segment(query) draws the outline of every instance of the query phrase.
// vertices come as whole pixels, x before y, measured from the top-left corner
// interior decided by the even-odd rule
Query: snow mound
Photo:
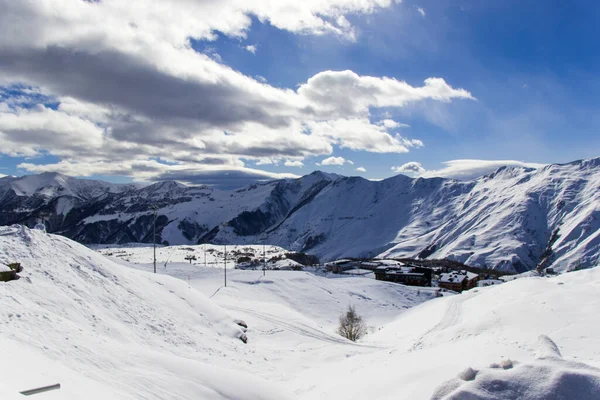
[[[432,396],[431,400],[457,400],[461,399],[478,400],[489,400],[516,399],[537,400],[570,399],[587,400],[598,399],[600,395],[600,369],[578,362],[564,360],[561,356],[555,343],[545,335],[539,337],[541,356],[530,362],[516,365],[512,363],[504,365],[500,364],[500,368],[491,367],[476,371],[468,367],[469,374],[462,373],[457,377],[439,386]]]
[[[19,280],[0,285],[0,339],[3,344],[0,348],[0,372],[5,382],[11,382],[11,389],[20,390],[58,382],[63,386],[57,398],[66,399],[144,398],[149,399],[216,399],[227,398],[276,399],[288,397],[272,384],[243,372],[232,370],[232,358],[243,344],[239,339],[244,333],[227,312],[181,280],[124,267],[85,247],[65,238],[18,226],[0,227],[0,263],[20,262],[24,268]],[[235,376],[236,385],[230,384],[231,376]]]

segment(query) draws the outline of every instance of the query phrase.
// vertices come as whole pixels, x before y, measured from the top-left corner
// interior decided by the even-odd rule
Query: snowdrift
[[[230,369],[237,349],[244,344],[238,339],[242,332],[229,315],[210,300],[180,280],[124,267],[68,239],[17,226],[0,227],[0,263],[19,262],[24,266],[21,279],[0,285],[0,344],[0,371],[4,382],[10,382],[10,389],[2,388],[4,392],[21,390],[57,382],[62,383],[62,389],[54,394],[46,394],[47,398],[98,399],[144,398],[149,399],[217,399],[226,398],[279,399],[288,397],[280,388],[245,373]]]
[[[482,400],[522,399],[533,400],[571,399],[586,400],[597,399],[600,394],[600,370],[583,363],[564,360],[561,355],[555,343],[545,335],[541,335],[539,339],[540,345],[540,353],[536,359],[527,363],[514,366],[512,361],[506,360],[499,364],[495,364],[478,372],[469,367],[456,378],[451,380],[437,388],[431,400],[459,400],[463,399]]]

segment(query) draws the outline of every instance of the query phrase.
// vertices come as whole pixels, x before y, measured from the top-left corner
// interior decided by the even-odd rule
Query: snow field
[[[164,268],[177,263],[190,263],[186,256],[193,256],[197,258],[190,264],[197,266],[205,266],[217,268],[223,268],[225,264],[225,246],[221,245],[204,244],[202,245],[156,246],[157,268]],[[92,245],[91,248],[106,256],[113,257],[135,264],[151,264],[153,260],[153,245],[128,244],[123,246],[107,245]],[[236,262],[239,257],[247,255],[254,259],[263,259],[263,245],[231,245],[226,247],[227,253],[227,268],[236,268]],[[264,245],[267,260],[276,257],[284,257],[287,250],[278,246]],[[267,268],[291,266],[299,265],[294,260],[283,259],[277,262],[267,262]]]
[[[530,277],[432,300],[433,291],[351,276],[327,275],[298,271],[266,271],[228,270],[228,286],[223,288],[223,269],[177,261],[158,268],[159,275],[150,273],[153,248],[139,247],[137,265],[114,256],[108,258],[64,238],[18,227],[1,227],[0,232],[0,263],[21,262],[25,268],[19,280],[0,285],[0,372],[4,379],[0,394],[61,382],[63,389],[42,395],[49,399],[199,399],[342,399],[521,399],[534,400],[568,398],[583,400],[598,399],[600,387],[600,324],[596,316],[600,305],[600,269],[583,270],[550,278]],[[355,344],[335,334],[338,317],[352,303],[369,325],[370,334]],[[248,324],[248,343],[244,345],[238,338],[241,332],[233,320],[242,319]]]
[[[243,343],[237,338],[243,333],[226,312],[181,280],[125,268],[86,248],[65,238],[16,227],[0,227],[0,262],[20,261],[25,268],[19,280],[0,285],[0,328],[2,344],[0,348],[0,372],[13,391],[59,382],[64,386],[58,392],[47,395],[62,399],[130,399],[139,398],[152,399],[243,398],[272,399],[289,398],[284,389],[236,369],[232,360]],[[236,386],[229,382],[235,376]]]

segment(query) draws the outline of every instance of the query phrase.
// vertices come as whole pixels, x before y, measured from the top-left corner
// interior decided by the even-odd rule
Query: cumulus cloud
[[[392,165],[391,170],[397,173],[404,173],[415,174],[419,175],[426,171],[425,170],[420,163],[416,162],[409,162],[399,166],[393,166]]]
[[[249,45],[245,46],[245,49],[251,53],[254,54],[256,53],[257,47],[256,45]]]
[[[194,51],[193,42],[208,42],[216,39],[218,33],[235,38],[244,38],[255,17],[278,28],[298,34],[333,34],[352,40],[357,32],[344,15],[373,13],[391,5],[393,0],[268,1],[242,2],[231,0],[215,2],[175,0],[141,8],[126,0],[91,2],[76,0],[53,0],[52,7],[45,2],[0,0],[0,87],[20,82],[30,87],[18,99],[0,96],[0,154],[33,157],[50,153],[73,165],[86,166],[78,172],[123,174],[138,179],[148,179],[150,173],[139,166],[154,160],[186,170],[192,165],[196,168],[215,168],[215,160],[230,168],[244,168],[242,160],[285,159],[296,164],[308,156],[332,154],[335,146],[361,151],[404,153],[424,143],[389,132],[401,126],[392,120],[378,124],[369,120],[371,108],[398,107],[425,100],[446,102],[456,99],[474,99],[468,91],[454,88],[440,78],[427,78],[422,86],[412,86],[395,78],[362,76],[350,71],[323,71],[310,78],[295,90],[271,86],[263,79],[246,76],[219,61],[207,46],[204,52]],[[28,162],[28,170],[61,168],[60,163],[38,166]],[[105,168],[110,162],[123,168]]]
[[[348,148],[354,150],[363,150],[376,153],[404,153],[409,152],[409,148],[423,146],[422,141],[406,139],[399,135],[391,135],[384,126],[372,124],[368,118],[349,118],[345,119],[337,119],[325,121],[313,121],[306,124],[313,135],[323,138],[330,142],[343,148]]]
[[[303,167],[304,165],[304,163],[302,161],[298,160],[286,160],[284,164],[287,167]]]
[[[357,170],[356,171],[362,172],[366,172],[366,169],[363,167],[359,167],[355,169]]]
[[[436,170],[427,170],[421,166],[419,162],[410,162],[398,167],[392,167],[393,171],[399,173],[407,173],[426,178],[439,177],[463,180],[472,180],[493,172],[499,168],[506,166],[511,167],[531,168],[535,169],[543,167],[545,164],[534,163],[530,163],[512,160],[487,160],[464,159],[460,160],[454,160],[443,162],[444,168]]]
[[[393,78],[383,77],[360,76],[352,71],[327,71],[321,72],[312,77],[304,84],[299,87],[298,94],[309,101],[322,106],[316,111],[318,115],[331,118],[345,118],[358,115],[367,116],[370,107],[401,107],[410,103],[429,99],[447,102],[453,99],[475,99],[470,93],[463,89],[454,89],[441,78],[426,78],[423,86],[414,87],[405,82]]]
[[[422,17],[425,17],[426,15],[426,13],[424,9],[420,7],[418,7],[417,10]]]
[[[342,157],[333,157],[333,156],[323,160],[319,163],[317,163],[317,165],[322,166],[342,166],[349,161]]]

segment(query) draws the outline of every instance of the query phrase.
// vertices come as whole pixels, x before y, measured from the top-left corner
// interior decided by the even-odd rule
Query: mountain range
[[[176,181],[165,181],[148,185],[111,183],[73,178],[56,173],[0,178],[0,225],[21,224],[33,226],[43,220],[49,232],[58,233],[85,244],[100,243],[120,244],[134,242],[152,243],[156,218],[156,242],[166,244],[271,244],[316,255],[323,261],[344,257],[412,257],[456,260],[475,267],[500,269],[509,272],[522,272],[540,267],[551,267],[560,271],[590,267],[600,262],[600,157],[538,168],[505,167],[475,180],[463,181],[440,178],[415,178],[399,175],[380,181],[317,172],[295,179],[286,179],[254,184],[240,189],[223,190],[208,186],[188,186]]]

